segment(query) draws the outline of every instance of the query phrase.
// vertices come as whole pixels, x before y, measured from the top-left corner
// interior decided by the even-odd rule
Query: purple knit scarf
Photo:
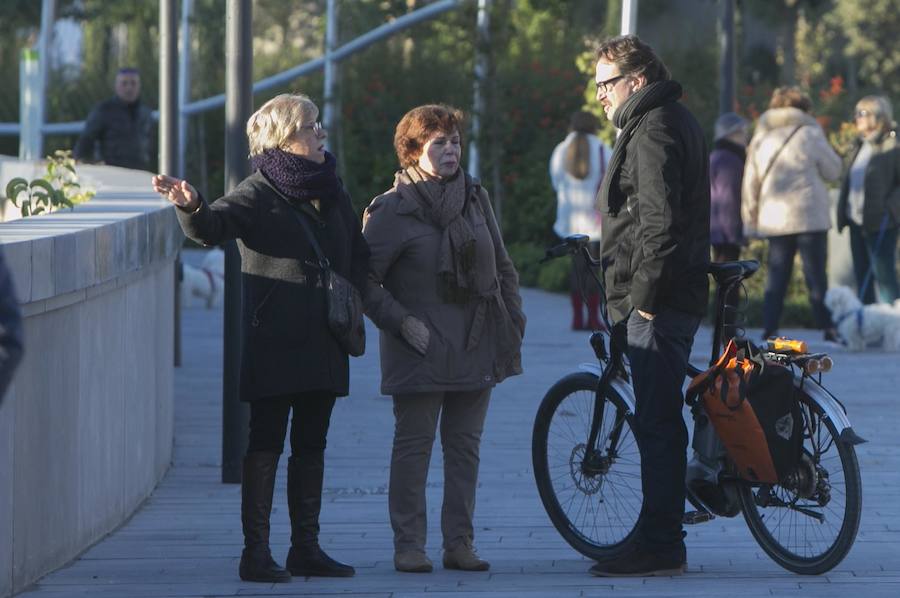
[[[333,154],[326,152],[324,163],[320,164],[280,149],[268,149],[250,159],[253,169],[259,169],[280,193],[289,199],[300,201],[319,199],[324,204],[330,203],[340,196],[341,186],[336,174],[336,160]]]

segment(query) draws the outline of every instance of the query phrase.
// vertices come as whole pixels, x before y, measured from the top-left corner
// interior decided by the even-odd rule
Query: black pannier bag
[[[775,484],[781,482],[799,466],[802,450],[802,414],[796,398],[792,372],[784,366],[764,359],[758,348],[746,339],[736,341],[732,339],[715,365],[692,380],[687,393],[688,401],[701,400],[707,415],[729,456],[736,466],[738,475],[747,481]]]

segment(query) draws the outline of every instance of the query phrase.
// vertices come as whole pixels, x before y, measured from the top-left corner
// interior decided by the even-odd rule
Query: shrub
[[[515,242],[507,245],[507,250],[518,272],[521,286],[532,287],[537,285],[541,266],[540,261],[544,255],[544,249],[533,243],[519,242]]]
[[[51,156],[47,156],[47,167],[44,175],[29,182],[26,178],[17,177],[10,180],[6,187],[6,198],[20,209],[22,217],[52,212],[63,207],[73,208],[75,204],[86,202],[96,193],[92,190],[82,190],[78,180],[71,152],[58,150]]]
[[[568,292],[570,288],[570,283],[572,264],[572,259],[560,258],[544,263],[540,268],[537,281],[537,286],[542,289],[553,292]]]

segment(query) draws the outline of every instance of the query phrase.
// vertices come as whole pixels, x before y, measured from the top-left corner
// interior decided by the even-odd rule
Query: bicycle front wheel
[[[632,414],[624,400],[610,387],[598,405],[596,393],[599,379],[586,371],[568,375],[555,384],[546,394],[537,412],[533,431],[532,456],[537,487],[544,506],[554,526],[566,541],[579,553],[596,560],[612,556],[630,541],[638,524],[642,503],[640,456],[632,428]],[[587,447],[595,408],[602,408],[602,423],[594,447]]]
[[[782,485],[742,486],[739,493],[744,517],[752,534],[764,551],[779,565],[798,574],[817,575],[829,571],[842,561],[854,543],[860,522],[862,495],[860,473],[854,447],[841,441],[832,420],[826,418],[820,407],[806,396],[801,396],[800,403],[803,419],[803,453],[800,466]]]

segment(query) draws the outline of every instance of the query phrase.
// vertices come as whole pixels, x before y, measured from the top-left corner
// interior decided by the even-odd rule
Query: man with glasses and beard
[[[607,40],[598,48],[596,70],[597,98],[611,122],[620,130],[597,200],[603,219],[601,251],[609,314],[620,334],[627,329],[627,347],[636,399],[635,433],[641,456],[643,503],[635,541],[622,554],[594,565],[589,572],[598,576],[680,575],[687,567],[682,520],[684,512],[687,430],[682,417],[683,385],[693,340],[707,306],[708,288],[710,191],[707,150],[701,126],[679,100],[683,91],[650,46],[631,34]]]

